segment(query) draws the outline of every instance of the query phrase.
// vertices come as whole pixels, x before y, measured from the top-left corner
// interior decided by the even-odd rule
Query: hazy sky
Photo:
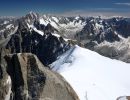
[[[31,11],[37,12],[41,14],[45,14],[47,13],[51,14],[64,15],[68,16],[79,15],[87,16],[88,15],[94,15],[113,16],[119,15],[122,16],[126,16],[130,17],[130,0],[1,0],[0,3],[0,16],[19,16],[24,15]]]

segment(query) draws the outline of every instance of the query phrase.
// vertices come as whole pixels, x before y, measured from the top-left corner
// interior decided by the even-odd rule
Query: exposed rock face
[[[3,76],[8,78],[2,78],[1,76],[0,83],[4,82],[3,81],[3,79],[8,80],[6,86],[8,87],[5,87],[1,84],[0,85],[0,97],[2,97],[1,100],[3,100],[8,97],[12,100],[79,100],[78,97],[74,91],[70,86],[64,79],[64,78],[59,75],[60,74],[51,71],[47,68],[42,65],[42,64],[35,55],[29,53],[25,53],[21,54],[16,54],[4,56],[7,63],[7,73]],[[9,77],[11,77],[11,82],[9,81]],[[10,87],[11,89],[9,93],[9,91]],[[7,92],[2,92],[2,91],[6,91]],[[10,86],[11,84],[12,82],[12,86]]]
[[[125,62],[130,63],[130,52],[129,54],[130,48],[130,29],[130,21],[128,19],[122,18],[113,18],[109,19],[93,18],[94,17],[86,19],[86,23],[87,23],[84,27],[80,32],[76,33],[75,38],[76,39],[85,45],[86,48],[93,50],[99,53],[104,56],[114,59],[116,59],[121,60]]]
[[[65,38],[76,40],[82,44],[87,48],[95,51],[99,53],[104,56],[106,56],[110,58],[121,60],[130,63],[130,44],[129,40],[130,34],[130,18],[115,17],[108,19],[103,19],[100,17],[95,18],[93,17],[87,17],[87,18],[79,16],[80,17],[58,17],[49,15],[45,15],[41,16],[36,13],[31,12],[28,14],[20,18],[2,19],[0,17],[0,47],[4,40],[9,41],[7,46],[6,44],[7,49],[11,49],[11,53],[30,52],[36,55],[37,55],[40,60],[44,65],[48,65],[55,61],[57,57],[65,51],[69,49],[68,48],[66,44],[63,38],[59,38],[59,39],[55,36],[51,35],[54,33],[59,34]],[[41,32],[45,34],[40,36],[39,31]],[[33,28],[38,29],[37,30],[36,32]],[[122,47],[123,44],[123,49]]]
[[[130,96],[120,96],[122,97],[118,97],[117,100],[130,100]]]
[[[11,91],[11,79],[6,70],[7,63],[6,62],[4,58],[4,55],[9,53],[5,50],[7,49],[1,48],[0,49],[0,99],[3,100],[9,100]]]
[[[18,26],[17,30],[11,37],[8,43],[5,45],[6,49],[10,50],[10,53],[32,53],[36,55],[37,55],[40,60],[44,65],[48,65],[54,61],[55,61],[57,57],[65,51],[69,49],[69,44],[61,37],[57,37],[52,34],[55,30],[49,23],[47,26],[41,25],[36,21],[35,20],[32,22],[34,26],[39,30],[37,31],[35,31],[32,27],[32,29],[28,27],[25,19],[19,19],[18,22]],[[43,33],[44,34],[40,34],[39,31]],[[33,18],[33,15],[32,16]]]
[[[3,22],[0,23],[0,48],[4,48],[8,49],[10,53],[32,53],[36,55],[43,64],[47,66],[57,59],[57,57],[63,53],[67,50],[69,49],[69,43],[68,43],[61,37],[60,36],[58,37],[52,34],[58,32],[53,26],[48,23],[49,24],[45,25],[40,24],[39,19],[39,15],[35,13],[31,12],[30,13],[23,17],[15,19],[5,20],[6,24]],[[4,26],[6,27],[1,28],[4,23]],[[5,32],[8,30],[9,30],[9,32]],[[13,21],[10,21],[11,20]]]

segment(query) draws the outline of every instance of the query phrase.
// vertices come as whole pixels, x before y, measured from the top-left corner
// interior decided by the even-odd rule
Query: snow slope
[[[65,78],[71,85],[77,93],[79,96],[80,100],[115,100],[119,97],[122,96],[126,96],[130,95],[130,72],[130,65],[120,61],[110,59],[102,56],[95,52],[82,48],[78,46],[76,46],[72,48],[60,57],[59,57],[57,61],[51,64],[51,65],[53,69],[54,70],[58,72],[63,76],[65,77]]]

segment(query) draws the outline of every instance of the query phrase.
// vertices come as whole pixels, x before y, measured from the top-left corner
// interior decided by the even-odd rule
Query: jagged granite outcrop
[[[36,55],[37,55],[40,60],[44,65],[48,65],[52,63],[52,62],[56,60],[56,58],[70,48],[69,42],[68,44],[62,37],[57,37],[51,34],[53,33],[50,33],[54,31],[52,25],[51,27],[49,23],[47,26],[42,27],[42,25],[37,24],[36,28],[37,27],[40,27],[41,31],[44,32],[44,35],[42,35],[35,31],[27,28],[21,23],[21,21],[20,20],[17,31],[12,35],[10,40],[9,41],[6,46],[6,49],[10,50],[10,53],[32,53]]]
[[[58,32],[53,26],[48,23],[47,25],[43,25],[39,23],[39,15],[35,13],[31,12],[25,16],[21,17],[22,18],[17,18],[11,21],[5,20],[5,22],[1,22],[2,26],[1,24],[2,27],[3,23],[5,27],[1,29],[0,27],[0,48],[5,48],[11,53],[32,53],[36,55],[45,66],[46,64],[46,66],[50,64],[57,59],[57,57],[61,55],[63,53],[70,48],[69,42],[68,44],[62,37],[58,37],[52,34]],[[6,31],[6,30],[9,30],[8,34]],[[7,22],[7,26],[6,24]],[[8,28],[9,26],[9,29]],[[43,34],[40,34],[41,33]]]
[[[66,82],[64,78],[57,73],[50,70],[44,66],[42,64],[35,55],[34,55],[30,53],[18,53],[20,54],[16,54],[10,55],[10,54],[5,56],[5,63],[4,61],[6,67],[3,68],[7,68],[3,70],[5,71],[1,71],[1,68],[0,70],[2,74],[2,76],[0,76],[0,96],[1,100],[79,100],[78,96],[76,94],[69,84]]]

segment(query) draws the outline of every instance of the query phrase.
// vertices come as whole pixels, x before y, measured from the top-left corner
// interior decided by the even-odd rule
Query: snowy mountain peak
[[[30,13],[29,11],[29,15],[28,13],[24,18],[28,20],[28,22],[33,22],[39,20],[39,14],[36,13],[31,11]]]
[[[80,100],[104,100],[117,100],[118,97],[123,96],[129,96],[130,94],[130,78],[127,77],[130,76],[129,69],[130,71],[130,65],[120,61],[109,59],[111,58],[104,57],[95,52],[91,51],[87,49],[82,48],[78,46],[74,46],[68,51],[62,55],[53,63],[51,65],[53,69],[53,70],[58,72],[66,78],[66,79],[71,85],[79,96]]]
[[[76,20],[80,19],[80,15],[78,16],[75,17]]]
[[[36,17],[37,19],[38,15],[38,14],[32,11],[28,13],[30,14],[28,15],[31,15],[31,17]]]

